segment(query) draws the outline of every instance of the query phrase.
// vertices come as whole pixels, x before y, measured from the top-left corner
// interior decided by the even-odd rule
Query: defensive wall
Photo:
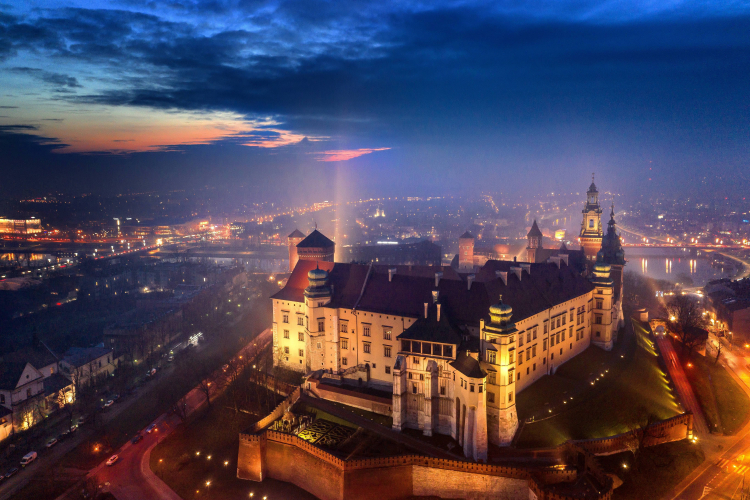
[[[339,386],[321,382],[313,378],[308,378],[306,382],[306,390],[323,399],[343,404],[371,412],[387,416],[392,416],[392,398],[381,397],[348,389]]]
[[[584,491],[587,499],[610,500],[612,496],[612,479],[601,469],[594,455],[607,455],[633,449],[638,446],[650,446],[692,437],[693,414],[685,414],[655,423],[644,429],[637,429],[620,435],[591,440],[569,441],[554,449],[568,466],[563,467],[525,466],[496,465],[412,455],[381,458],[345,460],[294,435],[265,429],[299,400],[303,387],[297,387],[282,403],[245,433],[240,434],[237,475],[241,479],[260,481],[269,478],[290,482],[323,500],[365,499],[391,500],[420,496],[447,498],[528,500],[578,500]],[[535,450],[526,450],[532,457]]]

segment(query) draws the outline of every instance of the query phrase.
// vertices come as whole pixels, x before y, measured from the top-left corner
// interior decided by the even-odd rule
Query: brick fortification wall
[[[413,455],[384,458],[344,461],[293,435],[270,431],[255,435],[241,434],[238,462],[238,478],[259,481],[269,477],[295,484],[323,500],[343,500],[348,499],[379,500],[400,499],[418,495],[452,498],[525,500],[529,499],[529,470],[517,467],[498,466],[453,460],[437,459]],[[539,471],[545,484],[574,480],[578,476],[575,470],[550,470]]]
[[[692,413],[685,413],[654,424],[647,428],[643,444],[647,447],[692,437],[693,417]],[[638,429],[622,434],[598,439],[574,441],[575,444],[596,455],[609,455],[632,449],[640,440],[643,430]]]

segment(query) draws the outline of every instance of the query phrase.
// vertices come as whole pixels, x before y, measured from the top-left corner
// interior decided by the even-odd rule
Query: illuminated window
[[[347,364],[347,359],[346,357],[342,357],[341,359],[342,361],[342,365],[346,366]]]
[[[370,353],[370,343],[363,343],[363,352],[366,353]]]
[[[283,316],[282,322],[285,323],[289,323],[289,316],[286,312]]]
[[[492,364],[496,364],[496,352],[494,351],[487,351],[487,359],[488,363]]]
[[[289,330],[283,330],[283,336],[285,339],[289,339]]]
[[[387,340],[391,340],[392,330],[390,327],[384,327],[384,339]]]
[[[304,333],[302,332],[298,332],[298,341],[304,341]]]
[[[285,354],[289,354],[289,347],[284,347],[284,352]]]
[[[341,349],[348,349],[348,340],[346,339],[341,339]]]
[[[297,322],[298,326],[303,326],[304,324],[304,318],[302,316],[298,316],[297,318]]]
[[[318,331],[320,332],[324,332],[325,330],[325,324],[324,320],[318,320]]]
[[[388,358],[392,357],[391,356],[391,346],[384,346],[384,356]]]

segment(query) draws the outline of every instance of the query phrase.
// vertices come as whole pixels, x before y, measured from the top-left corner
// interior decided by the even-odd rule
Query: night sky
[[[750,185],[750,1],[609,0],[597,2],[582,0],[473,2],[465,1],[271,1],[107,0],[23,1],[0,4],[0,188],[4,195],[41,194],[49,190],[104,193],[191,188],[207,185],[247,185],[269,195],[283,193],[317,201],[345,185],[350,194],[414,195],[497,191],[514,194],[584,191],[594,170],[601,188],[634,194],[659,190],[743,193]]]

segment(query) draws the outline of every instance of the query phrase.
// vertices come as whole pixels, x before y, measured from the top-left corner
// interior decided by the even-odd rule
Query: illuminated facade
[[[601,216],[602,210],[599,204],[597,188],[593,181],[593,174],[592,177],[592,182],[587,192],[587,201],[582,211],[583,217],[579,239],[580,244],[589,262],[593,262],[596,258],[596,256],[601,247],[603,233],[601,225]]]
[[[42,232],[40,219],[31,218],[31,219],[19,220],[0,218],[0,234],[18,234],[22,235],[37,234]]]
[[[456,439],[468,457],[485,461],[488,444],[509,445],[518,427],[515,400],[519,392],[594,344],[609,349],[616,336],[613,321],[604,321],[605,311],[613,311],[613,289],[609,266],[602,265],[591,280],[570,264],[569,255],[560,253],[539,264],[491,260],[467,274],[448,266],[388,266],[298,261],[285,287],[272,297],[274,365],[305,373],[325,373],[328,381],[383,390],[391,393],[394,429],[415,428],[427,435],[444,433]]]

